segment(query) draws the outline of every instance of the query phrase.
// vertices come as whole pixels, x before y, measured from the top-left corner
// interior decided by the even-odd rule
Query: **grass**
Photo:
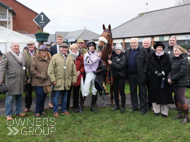
[[[148,111],[146,115],[142,116],[140,111],[134,112],[129,112],[129,108],[122,115],[119,111],[113,112],[111,111],[111,107],[107,108],[98,108],[99,113],[95,114],[96,113],[90,111],[90,108],[85,108],[85,112],[83,115],[81,114],[71,112],[71,116],[63,116],[61,113],[59,118],[54,119],[53,115],[53,111],[46,111],[47,117],[43,116],[38,119],[43,120],[48,120],[52,119],[54,121],[52,123],[48,122],[43,126],[36,126],[37,122],[33,127],[29,122],[28,126],[26,122],[23,126],[22,126],[12,122],[7,122],[5,116],[0,116],[1,127],[0,132],[0,140],[3,141],[84,141],[93,141],[97,142],[102,141],[109,142],[122,141],[158,142],[163,141],[168,142],[179,141],[183,141],[185,142],[190,141],[190,124],[182,124],[178,123],[182,120],[173,120],[172,117],[176,116],[177,112],[173,110],[169,110],[169,116],[166,118],[159,117],[154,116],[152,111]],[[19,133],[16,135],[6,135],[10,132],[7,127],[14,127],[18,129]],[[57,131],[51,133],[49,130],[49,135],[44,135],[44,133],[39,130],[44,128],[46,134],[48,134],[48,128],[54,128],[50,124],[55,124],[54,129],[52,129]],[[27,119],[31,121],[35,119],[34,114],[30,112],[26,118],[20,118],[23,121]],[[19,119],[19,117],[13,115],[13,118]],[[21,129],[25,127],[23,132],[21,135]],[[34,132],[29,134],[29,129]],[[43,123],[38,123],[39,124],[43,125]],[[13,126],[7,126],[11,124]]]

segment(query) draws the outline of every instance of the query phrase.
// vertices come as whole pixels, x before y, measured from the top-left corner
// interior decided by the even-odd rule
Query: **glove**
[[[156,75],[158,78],[162,78],[163,76],[163,74],[161,73],[157,73]]]

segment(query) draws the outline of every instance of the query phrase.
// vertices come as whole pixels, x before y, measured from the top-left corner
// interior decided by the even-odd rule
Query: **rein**
[[[106,75],[106,85],[107,83],[109,87],[110,86],[113,84],[113,79],[111,70],[109,65],[108,64],[108,69]],[[108,51],[109,53],[108,49],[108,45],[110,40],[112,36],[112,32],[108,30],[103,30],[109,32],[111,34],[108,40],[107,44],[105,44],[105,47],[107,51],[107,56],[109,54]],[[111,76],[109,79],[108,77],[110,72]]]

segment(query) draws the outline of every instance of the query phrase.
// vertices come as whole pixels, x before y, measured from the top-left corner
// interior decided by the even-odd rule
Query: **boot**
[[[94,105],[95,106],[97,107],[97,102],[96,104],[97,100],[97,95],[98,97],[97,93],[93,99],[93,96],[91,99],[91,103],[94,98]]]
[[[120,111],[120,113],[124,113],[125,109],[123,106]]]
[[[182,112],[181,103],[179,102],[177,102],[177,108],[176,108],[178,112],[178,115],[172,119],[178,119],[183,118]]]
[[[93,107],[95,107],[96,97],[96,95],[92,95],[91,110],[92,112],[93,110],[96,114],[98,111]]]
[[[111,110],[114,111],[115,111],[121,108],[119,106],[118,104],[117,106],[114,106],[116,107]]]
[[[81,95],[80,99],[80,103],[78,112],[82,114],[84,113],[82,109],[83,107],[84,102],[86,98],[87,97],[82,97]]]
[[[189,114],[188,108],[188,104],[184,104],[183,106],[182,104],[182,108],[184,115],[184,119],[179,123],[183,124],[189,122],[190,122],[189,116],[188,112]]]

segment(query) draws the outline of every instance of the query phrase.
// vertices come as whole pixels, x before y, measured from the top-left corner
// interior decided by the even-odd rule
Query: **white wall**
[[[12,13],[8,11],[8,18],[10,19],[8,25],[8,29],[11,29],[12,31],[13,27],[13,18]],[[7,19],[7,10],[7,9],[1,6],[0,7],[0,15],[5,14],[6,16]],[[6,19],[1,19],[0,20],[0,26],[6,27],[7,29],[7,21],[5,21]]]

